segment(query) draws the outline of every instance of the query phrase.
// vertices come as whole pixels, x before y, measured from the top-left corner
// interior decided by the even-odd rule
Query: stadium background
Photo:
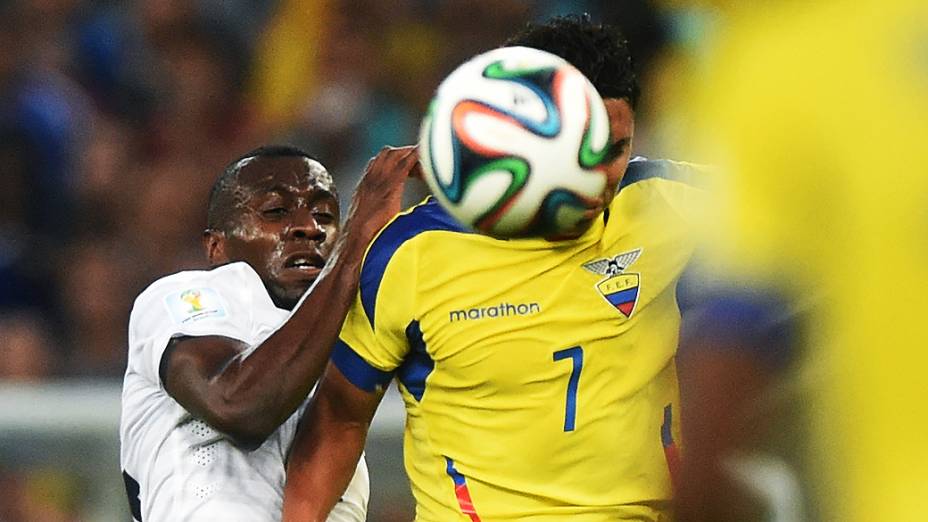
[[[624,28],[637,58],[643,86],[635,148],[638,154],[673,158],[680,149],[673,113],[682,79],[681,66],[699,64],[701,47],[713,26],[713,12],[677,3],[624,0],[276,0],[108,0],[4,0],[0,2],[0,522],[36,522],[129,520],[118,469],[118,393],[124,367],[127,318],[134,296],[157,277],[182,269],[205,266],[198,236],[205,224],[205,201],[214,178],[229,160],[262,143],[281,142],[303,146],[319,157],[337,179],[344,205],[367,159],[383,145],[412,143],[420,116],[439,80],[466,57],[495,46],[527,21],[558,14],[583,12]],[[371,436],[368,455],[372,476],[371,521],[411,520],[412,505],[401,464],[402,406],[390,395]],[[425,193],[420,186],[409,197],[410,203]]]

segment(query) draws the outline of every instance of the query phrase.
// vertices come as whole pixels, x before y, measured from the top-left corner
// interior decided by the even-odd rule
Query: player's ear
[[[203,243],[210,266],[217,266],[229,262],[225,249],[225,232],[210,228],[203,230],[202,239]]]

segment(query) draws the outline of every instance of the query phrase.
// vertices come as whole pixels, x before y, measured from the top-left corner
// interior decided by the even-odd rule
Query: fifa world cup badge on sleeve
[[[165,303],[174,321],[178,324],[183,324],[211,317],[221,317],[226,315],[226,310],[219,295],[214,289],[205,287],[187,289],[170,295],[165,298]]]
[[[607,302],[626,318],[630,318],[634,311],[638,300],[640,285],[640,273],[628,273],[624,271],[640,257],[642,249],[638,248],[612,257],[599,259],[586,263],[582,266],[589,271],[606,277],[594,285]]]

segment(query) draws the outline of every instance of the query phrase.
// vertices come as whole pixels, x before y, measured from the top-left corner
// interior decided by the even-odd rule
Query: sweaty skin
[[[237,340],[220,336],[184,337],[172,341],[161,360],[162,378],[169,394],[190,413],[203,420],[244,449],[255,449],[300,406],[320,376],[357,287],[363,253],[378,230],[399,210],[404,181],[417,167],[417,154],[414,147],[387,148],[371,161],[356,191],[343,234],[338,234],[339,210],[332,180],[319,163],[296,156],[256,157],[243,166],[237,178],[226,230],[209,229],[204,234],[204,243],[211,266],[245,260],[257,272],[278,307],[294,309],[289,319],[246,358],[244,354],[249,347]]]
[[[233,190],[234,198],[231,212],[237,216],[226,234],[230,246],[260,274],[277,307],[292,309],[301,295],[314,280],[331,254],[338,231],[339,212],[333,179],[320,163],[308,158],[291,158],[248,158],[239,163],[241,170]],[[293,267],[294,261],[303,261],[300,268]],[[295,259],[302,255],[303,260]]]

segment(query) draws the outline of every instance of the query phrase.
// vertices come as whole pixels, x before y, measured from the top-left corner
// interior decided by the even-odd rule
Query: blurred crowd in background
[[[660,146],[662,94],[673,88],[673,50],[687,43],[687,14],[646,0],[277,0],[1,0],[0,5],[0,382],[32,382],[74,377],[119,379],[124,371],[128,316],[134,297],[154,279],[175,271],[205,266],[199,235],[205,225],[206,200],[214,179],[228,162],[263,143],[287,143],[303,147],[318,157],[336,178],[344,208],[368,158],[383,146],[414,143],[420,117],[440,79],[471,55],[495,47],[526,23],[565,13],[590,13],[594,19],[622,26],[637,58],[644,88],[635,152],[670,157]],[[8,501],[0,501],[0,520],[77,520],[80,506],[78,485],[53,472],[26,477],[4,473],[0,462],[0,486]],[[37,502],[31,491],[60,491],[59,500]]]
[[[595,18],[625,26],[645,78],[653,55],[667,39],[670,24],[646,1],[399,0],[207,1],[4,0],[0,6],[0,349],[0,379],[31,380],[61,377],[120,377],[124,369],[127,318],[134,296],[155,279],[179,269],[203,267],[204,257],[199,241],[205,222],[205,202],[214,179],[228,162],[258,145],[274,142],[300,145],[321,159],[335,177],[345,204],[366,162],[381,146],[414,143],[420,118],[436,85],[451,69],[471,55],[496,46],[526,22],[568,12],[591,12]]]

